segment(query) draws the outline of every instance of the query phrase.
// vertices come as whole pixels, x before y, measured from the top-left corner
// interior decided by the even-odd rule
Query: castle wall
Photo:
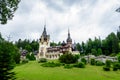
[[[39,45],[39,49],[38,58],[42,58],[53,59],[57,59],[62,55],[64,55],[62,54],[68,51],[74,54],[79,54],[79,52],[72,52],[72,40],[70,36],[69,29],[68,32],[68,37],[66,41],[67,41],[67,45],[65,42],[65,45],[61,46],[57,47],[59,46],[54,47],[50,47],[50,41],[49,43],[50,37],[48,34],[47,36],[46,27],[44,27],[44,30],[42,35],[40,39]]]
[[[58,59],[62,54],[63,56],[63,53],[57,52],[49,52],[51,53],[46,53],[46,58],[49,59]]]

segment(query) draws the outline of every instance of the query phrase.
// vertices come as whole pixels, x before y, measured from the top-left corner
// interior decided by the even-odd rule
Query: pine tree
[[[3,41],[1,42],[0,43],[0,80],[14,80],[15,79],[14,75],[15,77],[15,73],[11,71],[14,67],[14,63],[15,63],[13,59],[13,55],[11,49],[11,44],[9,42]]]

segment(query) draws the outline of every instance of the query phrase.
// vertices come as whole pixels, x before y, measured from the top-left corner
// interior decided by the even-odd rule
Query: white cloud
[[[18,40],[19,38],[23,39],[27,38],[28,39],[39,39],[42,33],[45,22],[46,22],[47,28],[47,33],[50,34],[51,38],[51,41],[55,41],[56,42],[65,40],[66,42],[68,28],[70,28],[71,36],[73,40],[74,41],[78,42],[85,41],[89,38],[93,38],[92,39],[96,36],[97,37],[102,36],[100,37],[105,38],[111,31],[116,32],[116,30],[118,27],[120,23],[120,17],[119,19],[120,14],[114,11],[118,6],[119,8],[120,2],[119,0],[73,0],[55,0],[57,1],[51,0],[34,0],[36,1],[31,0],[22,0],[16,13],[15,12],[15,16],[12,21],[9,21],[8,24],[4,25],[2,25],[0,31],[5,38],[6,38],[6,35],[10,35],[12,36],[12,40]]]

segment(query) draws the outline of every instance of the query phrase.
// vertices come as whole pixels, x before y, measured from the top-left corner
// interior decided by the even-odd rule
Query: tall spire
[[[68,27],[68,38],[70,38],[70,32]]]
[[[67,42],[72,42],[72,40],[70,36],[70,31],[68,27],[68,35]]]
[[[45,38],[47,34],[46,29],[46,23],[44,26],[44,30],[42,35],[43,35]]]

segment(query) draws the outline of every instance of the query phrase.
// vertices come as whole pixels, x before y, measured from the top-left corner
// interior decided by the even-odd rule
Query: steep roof
[[[44,25],[44,29],[42,35],[42,36],[47,37],[46,26],[47,25]]]
[[[72,42],[72,40],[70,36],[70,32],[68,28],[68,35],[67,42]]]

